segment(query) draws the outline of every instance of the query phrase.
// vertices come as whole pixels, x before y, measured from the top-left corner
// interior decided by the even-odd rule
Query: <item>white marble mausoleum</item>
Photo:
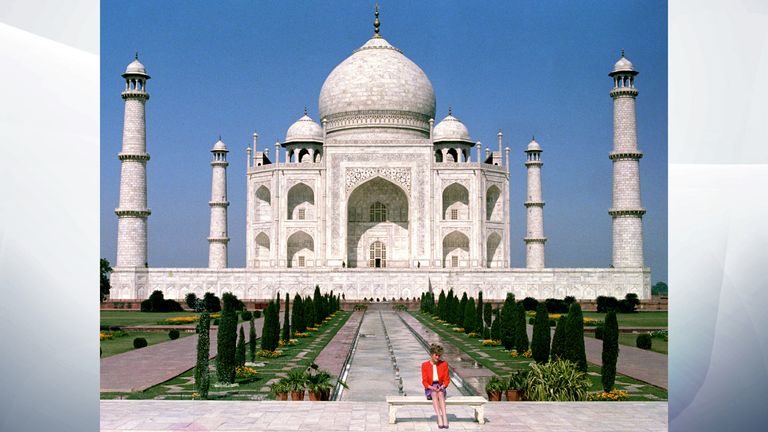
[[[545,266],[544,203],[542,192],[542,147],[534,139],[527,145],[524,158],[511,157],[500,130],[497,144],[486,147],[472,139],[468,129],[451,111],[441,119],[436,119],[434,90],[428,77],[418,66],[379,34],[378,15],[373,36],[330,72],[320,92],[317,120],[305,114],[288,129],[284,141],[260,148],[256,133],[247,154],[247,237],[237,241],[246,248],[246,268],[228,268],[227,189],[227,147],[221,139],[212,148],[212,186],[208,268],[147,268],[147,222],[151,212],[147,205],[145,111],[149,73],[137,57],[125,70],[125,113],[120,191],[117,258],[112,278],[111,299],[145,299],[153,290],[162,290],[167,298],[182,299],[189,291],[198,294],[232,292],[242,299],[269,299],[280,293],[309,295],[315,288],[344,293],[346,299],[419,297],[425,290],[451,289],[474,296],[482,289],[485,299],[503,299],[508,292],[541,299],[571,295],[584,300],[607,294],[620,298],[631,292],[650,299],[650,269],[644,266],[639,173],[639,158],[635,121],[635,67],[622,55],[611,72],[614,109],[613,182],[613,207],[607,211],[613,219],[613,265],[609,268],[552,268]],[[512,204],[527,208],[527,233],[524,239],[510,239],[509,169],[527,169],[528,176],[526,201]],[[510,268],[510,241],[526,242],[526,268]]]

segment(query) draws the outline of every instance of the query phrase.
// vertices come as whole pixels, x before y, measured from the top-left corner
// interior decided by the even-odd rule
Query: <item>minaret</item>
[[[527,210],[527,227],[526,236],[524,240],[526,244],[526,268],[533,269],[541,269],[545,267],[545,258],[544,247],[547,239],[544,235],[544,229],[543,208],[545,204],[542,198],[541,173],[541,168],[544,164],[541,160],[541,155],[542,151],[540,146],[533,137],[526,150],[527,158],[525,165],[527,169],[527,198],[524,204]]]
[[[212,191],[211,200],[209,204],[211,211],[209,243],[209,268],[225,268],[228,266],[227,261],[228,233],[227,222],[227,208],[230,204],[227,200],[227,185],[226,168],[228,165],[226,158],[228,151],[220,136],[211,151],[213,155],[213,160],[211,161],[212,171]]]
[[[613,243],[613,267],[617,268],[626,267],[641,268],[644,264],[643,254],[642,217],[646,210],[641,206],[640,192],[639,161],[642,155],[637,146],[635,99],[638,93],[634,85],[634,79],[638,72],[634,70],[632,63],[625,58],[622,50],[620,59],[614,66],[614,70],[608,75],[613,78],[614,86],[610,93],[614,103],[614,129],[613,150],[609,156],[613,163],[613,202],[609,213],[613,219],[612,229]]]
[[[147,219],[151,212],[147,207],[146,164],[150,157],[146,150],[145,104],[149,97],[146,88],[147,79],[150,79],[145,67],[138,59],[138,52],[134,60],[129,64],[122,76],[127,84],[121,95],[125,103],[122,149],[118,156],[121,163],[121,173],[119,199],[119,204],[115,212],[118,218],[118,231],[116,267],[124,267],[143,268],[147,266]]]

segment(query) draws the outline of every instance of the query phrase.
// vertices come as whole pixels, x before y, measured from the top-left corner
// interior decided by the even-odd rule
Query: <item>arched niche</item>
[[[442,215],[444,220],[469,220],[469,193],[466,187],[458,183],[453,183],[445,188],[442,195],[443,209]]]
[[[443,237],[443,267],[450,268],[461,267],[465,267],[469,265],[469,240],[466,235],[458,231],[454,231]]]
[[[303,213],[303,219],[311,220],[315,220],[315,202],[313,189],[303,183],[298,183],[289,189],[287,199],[288,204],[287,213],[288,220],[300,220]]]

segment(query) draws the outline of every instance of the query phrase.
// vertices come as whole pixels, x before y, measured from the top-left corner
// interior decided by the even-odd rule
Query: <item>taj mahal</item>
[[[121,95],[125,102],[119,199],[117,256],[111,279],[111,299],[145,299],[155,290],[162,290],[167,298],[181,299],[188,293],[233,293],[241,299],[269,299],[280,293],[309,295],[317,284],[322,290],[343,293],[346,300],[418,298],[424,291],[444,289],[475,296],[481,289],[486,300],[501,300],[511,291],[516,297],[593,299],[603,294],[620,298],[635,292],[642,299],[650,298],[650,269],[644,265],[639,165],[642,153],[638,150],[635,109],[637,71],[623,53],[608,75],[606,90],[613,100],[613,150],[606,155],[613,163],[613,202],[605,217],[612,218],[612,265],[607,268],[551,268],[546,265],[543,182],[544,147],[534,139],[511,154],[499,129],[498,142],[487,146],[473,140],[469,130],[450,109],[443,119],[437,119],[434,87],[422,69],[381,36],[377,10],[373,36],[331,71],[320,90],[317,120],[305,114],[289,127],[282,142],[264,146],[255,132],[247,152],[246,238],[236,240],[246,248],[246,268],[228,267],[228,147],[220,138],[211,148],[212,185],[210,202],[209,263],[207,268],[148,268],[147,224],[151,216],[147,201],[146,167],[150,161],[145,134],[145,104],[151,99],[146,86],[150,75],[137,56],[122,75],[126,83]],[[510,203],[510,169],[527,170],[527,192],[525,202]],[[510,205],[526,208],[527,228],[524,239],[510,238]],[[514,241],[525,242],[525,268],[511,268],[510,245]]]

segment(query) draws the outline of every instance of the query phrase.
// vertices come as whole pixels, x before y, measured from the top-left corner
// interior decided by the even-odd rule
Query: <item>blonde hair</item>
[[[436,354],[441,355],[442,355],[444,351],[442,346],[438,344],[431,344],[429,350],[430,355]]]

